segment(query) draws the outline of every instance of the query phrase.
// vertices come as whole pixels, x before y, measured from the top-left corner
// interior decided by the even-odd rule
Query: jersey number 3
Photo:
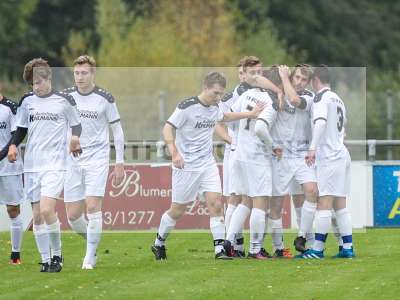
[[[343,110],[341,109],[342,108],[338,106],[337,109],[338,118],[337,127],[339,132],[341,132],[343,128],[343,123],[344,121]]]

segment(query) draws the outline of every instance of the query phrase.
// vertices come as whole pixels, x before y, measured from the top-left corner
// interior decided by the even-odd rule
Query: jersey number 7
[[[244,129],[246,130],[250,130],[250,124],[251,120],[249,117],[246,121],[246,125]],[[252,111],[253,109],[253,107],[249,105],[245,108],[249,111]]]

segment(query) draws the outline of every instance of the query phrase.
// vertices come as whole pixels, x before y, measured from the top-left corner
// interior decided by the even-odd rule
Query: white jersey
[[[341,158],[347,155],[347,150],[343,142],[344,138],[346,119],[346,109],[344,103],[336,93],[332,92],[329,88],[325,88],[316,94],[313,105],[313,124],[319,119],[326,120],[326,127],[324,132],[321,137],[319,144],[316,150],[316,159],[332,159]]]
[[[310,113],[314,97],[314,95],[311,91],[305,90],[298,93],[301,101],[300,105],[296,107],[290,104],[289,100],[285,99],[283,110],[278,112],[275,123],[271,130],[271,136],[274,143],[274,147],[282,148],[284,152],[283,155],[286,158],[304,158],[305,154],[308,150],[311,137],[311,117]]]
[[[226,93],[221,100],[220,104],[219,104],[221,109],[224,113],[229,112],[231,111],[231,107],[235,104],[241,95],[248,90],[252,88],[250,85],[245,82],[241,82],[240,84],[236,86],[234,90],[231,92]],[[239,121],[233,121],[231,122],[227,122],[226,125],[228,130],[228,134],[232,139],[232,144],[236,145],[236,141],[239,125]],[[231,146],[232,145],[226,144],[226,150],[230,150]]]
[[[239,125],[236,150],[235,149],[234,159],[239,161],[248,162],[259,164],[265,164],[266,160],[270,159],[271,153],[271,148],[266,146],[256,135],[254,130],[256,119],[241,119]],[[267,91],[258,88],[254,88],[243,93],[235,104],[230,108],[234,112],[241,112],[250,111],[255,107],[257,102],[265,103],[265,107],[258,117],[260,119],[272,126],[275,121],[276,115],[276,106]]]
[[[120,121],[120,116],[113,96],[105,90],[96,86],[89,94],[81,94],[75,86],[64,91],[68,93],[75,99],[81,122],[82,128],[82,132],[80,138],[80,144],[82,148],[82,154],[77,158],[72,158],[73,162],[78,162],[82,165],[86,165],[92,163],[99,163],[103,162],[107,164],[109,160],[110,145],[109,144],[109,124],[115,123]]]
[[[61,92],[53,91],[45,96],[38,96],[32,93],[28,93],[22,97],[17,113],[17,117],[16,126],[28,129],[27,139],[24,158],[24,172],[58,171],[66,169],[66,160],[69,150],[67,146],[67,132],[69,126],[75,126],[80,124],[79,116],[73,96]]]
[[[170,117],[167,122],[176,129],[176,139],[175,143],[178,150],[184,160],[184,170],[200,170],[215,162],[215,159],[213,155],[213,134],[216,123],[222,120],[224,115],[222,111],[217,105],[207,106],[200,102],[199,97],[192,97],[181,102]]]
[[[0,149],[7,145],[11,138],[11,132],[16,131],[15,122],[15,117],[17,110],[17,106],[15,103],[4,97],[0,102]],[[18,154],[17,161],[13,163],[8,162],[7,157],[0,161],[0,176],[19,175],[23,173],[23,167],[21,157],[19,153]]]

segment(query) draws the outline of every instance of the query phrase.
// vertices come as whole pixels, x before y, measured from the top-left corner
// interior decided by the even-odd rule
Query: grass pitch
[[[358,258],[350,260],[341,260],[328,258],[336,253],[335,240],[331,234],[328,240],[327,258],[321,261],[311,260],[278,260],[256,261],[251,260],[215,261],[211,238],[209,233],[176,232],[170,235],[168,242],[168,262],[155,262],[150,247],[154,239],[154,233],[112,233],[104,234],[98,253],[98,267],[94,270],[80,270],[85,244],[81,237],[72,233],[63,234],[63,241],[65,261],[63,272],[57,274],[39,273],[39,255],[31,232],[25,233],[22,254],[23,264],[19,266],[8,265],[8,257],[10,249],[8,233],[0,233],[0,299],[174,299],[342,299],[400,299],[400,229],[371,229],[364,233],[354,234],[355,248]],[[294,234],[285,234],[286,245],[291,245]],[[267,251],[271,246],[271,241],[269,237],[266,241]]]

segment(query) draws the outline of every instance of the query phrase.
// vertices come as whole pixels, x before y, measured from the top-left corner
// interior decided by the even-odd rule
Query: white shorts
[[[236,174],[232,178],[232,184],[234,185],[238,195],[246,195],[250,197],[271,196],[272,194],[272,172],[271,165],[270,161],[266,161],[263,165],[234,160],[233,163],[233,174]]]
[[[232,183],[232,179],[234,175],[233,165],[234,155],[234,151],[227,147],[224,153],[223,168],[223,196],[227,197],[233,194],[236,194],[235,189]]]
[[[87,196],[104,197],[107,181],[109,170],[109,163],[101,163],[84,166],[81,166],[77,164],[69,164],[67,169],[64,187],[64,202],[73,202],[80,201],[87,198]]]
[[[302,194],[303,192],[301,188],[302,184],[310,182],[316,182],[316,174],[314,165],[311,167],[307,166],[304,158],[297,158],[283,159],[278,160],[275,156],[272,159],[273,187],[273,196],[282,196],[290,194],[293,195]]]
[[[199,171],[187,171],[183,169],[172,169],[172,202],[176,203],[181,204],[192,202],[196,200],[197,195],[202,194],[205,192],[212,192],[221,193],[221,182],[219,173],[218,168],[216,164],[213,164]]]
[[[323,160],[317,161],[317,168],[316,166],[317,174],[317,181],[319,192],[319,196],[326,196],[345,197],[349,195],[350,189],[350,171],[351,159],[349,154],[347,152],[347,155],[341,158],[333,160]]]
[[[24,173],[24,187],[26,199],[32,203],[39,202],[41,197],[46,197],[59,199],[61,195],[63,189],[65,176],[65,171],[45,171],[41,172],[28,172]]]
[[[23,192],[23,186],[22,175],[10,175],[8,176],[0,176],[0,204],[17,206],[22,203],[24,199]]]

